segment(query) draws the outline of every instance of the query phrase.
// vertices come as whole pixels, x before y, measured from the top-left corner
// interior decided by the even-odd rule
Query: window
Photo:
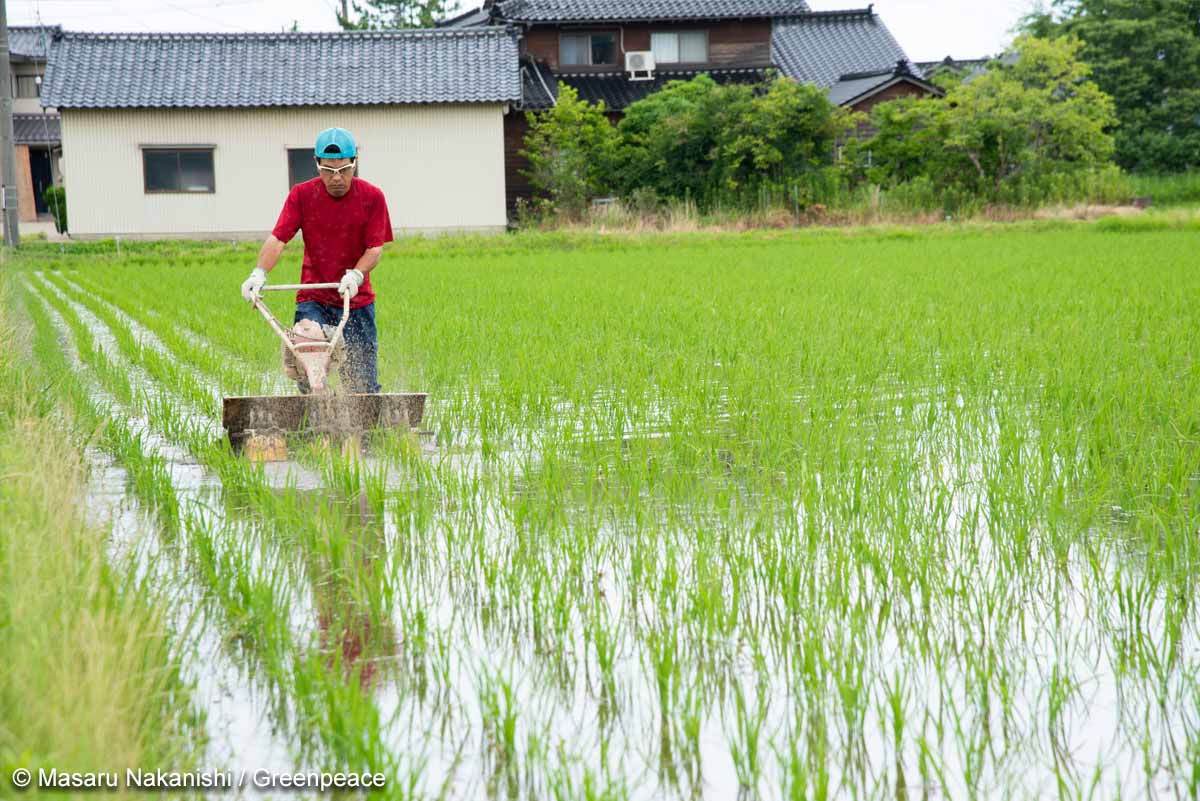
[[[17,98],[35,98],[40,97],[40,81],[37,75],[13,75],[13,96]]]
[[[656,63],[706,63],[708,59],[708,50],[707,33],[703,31],[691,31],[687,32],[651,33],[651,47]]]
[[[215,191],[213,156],[213,147],[168,148],[148,147],[143,149],[144,187],[145,193],[211,193]]]
[[[560,39],[560,65],[613,65],[616,61],[615,33],[599,33],[563,34]]]
[[[304,148],[302,149],[288,149],[287,154],[289,187],[311,179],[317,177],[317,169],[313,148]]]

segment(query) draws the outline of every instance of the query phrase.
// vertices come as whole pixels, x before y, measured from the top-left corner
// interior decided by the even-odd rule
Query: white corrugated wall
[[[70,231],[78,236],[133,235],[156,236],[261,236],[272,228],[288,191],[287,148],[311,148],[319,131],[335,125],[349,129],[360,146],[360,175],[384,190],[396,234],[447,231],[499,231],[506,225],[502,104],[448,104],[442,105],[279,109],[164,110],[160,109],[62,110],[62,136]],[[203,194],[149,194],[144,191],[142,147],[165,145],[214,145],[215,192]]]

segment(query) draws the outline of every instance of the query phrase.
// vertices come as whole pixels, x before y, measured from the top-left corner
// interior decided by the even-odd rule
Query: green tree
[[[946,172],[955,168],[960,161],[965,165],[965,159],[951,156],[941,145],[946,136],[946,118],[944,102],[936,98],[911,98],[907,97],[876,105],[870,112],[870,121],[875,133],[866,139],[852,138],[846,145],[844,157],[847,164],[857,167],[858,175],[877,185],[893,185],[906,183],[921,177],[932,178],[937,184],[946,183]]]
[[[620,189],[626,194],[638,188],[652,188],[661,196],[678,198],[689,197],[704,205],[721,199],[734,200],[763,183],[781,182],[833,164],[835,140],[850,127],[850,115],[831,104],[820,89],[781,77],[771,77],[761,85],[717,84],[709,75],[702,74],[688,81],[676,81],[628,107],[619,127],[622,141]]]
[[[952,88],[944,99],[901,100],[877,105],[871,115],[879,133],[855,149],[860,167],[863,152],[870,152],[874,164],[866,170],[878,182],[895,184],[925,176],[940,188],[957,187],[996,201],[1026,200],[1065,176],[1103,167],[1112,156],[1114,145],[1110,130],[1116,123],[1112,100],[1091,80],[1089,67],[1077,58],[1082,45],[1074,39],[1045,40],[1026,36],[1014,43],[1019,57],[1010,67],[998,62],[977,78]]]
[[[1200,167],[1200,0],[1055,0],[1026,17],[1024,25],[1028,31],[1051,36],[1072,36],[1084,42],[1082,57],[1092,66],[1096,83],[1113,98],[1120,125],[1116,132],[1116,159],[1128,169],[1152,171],[1181,171]]]
[[[699,201],[710,199],[719,183],[719,157],[724,135],[749,106],[752,96],[751,87],[738,85],[720,86],[706,73],[687,81],[670,81],[660,90],[630,105],[620,123],[622,169],[619,178],[619,187],[624,194],[638,188],[652,188],[662,197],[689,198]]]
[[[747,106],[739,107],[740,116],[733,120],[721,149],[723,175],[727,187],[732,189],[772,180],[778,181],[830,166],[833,162],[836,141],[853,126],[852,114],[831,104],[823,91],[815,86],[780,77],[770,81],[764,91],[755,93]]]
[[[571,86],[562,85],[555,106],[540,113],[526,113],[530,127],[524,141],[525,148],[519,152],[529,161],[529,167],[524,173],[536,189],[548,196],[558,210],[570,214],[577,214],[586,208],[591,198],[611,192],[618,137],[616,129],[606,117],[603,102],[594,105],[581,100]]]
[[[337,22],[344,30],[380,30],[414,28],[430,28],[454,6],[453,0],[352,0],[343,3],[337,14]]]

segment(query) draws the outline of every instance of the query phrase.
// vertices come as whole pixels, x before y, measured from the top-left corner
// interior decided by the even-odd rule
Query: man
[[[274,228],[260,250],[256,267],[242,286],[242,296],[251,303],[266,283],[267,274],[274,268],[287,242],[301,229],[305,248],[300,283],[339,283],[338,290],[299,290],[293,324],[307,319],[323,326],[337,326],[343,311],[342,295],[349,293],[351,310],[343,335],[347,353],[341,373],[346,390],[353,393],[377,393],[377,340],[373,289],[368,275],[380,261],[383,244],[393,239],[386,199],[379,188],[354,175],[357,157],[356,144],[350,133],[342,128],[329,128],[318,135],[314,152],[319,177],[292,186]],[[311,390],[302,378],[297,384],[304,395]]]

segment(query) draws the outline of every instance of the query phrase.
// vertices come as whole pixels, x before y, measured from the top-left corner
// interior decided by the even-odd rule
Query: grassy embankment
[[[186,683],[180,679],[177,648],[188,640],[188,632],[172,630],[169,620],[176,600],[169,589],[140,581],[129,554],[115,559],[107,527],[87,518],[88,468],[83,445],[115,436],[89,408],[76,407],[64,386],[38,367],[27,316],[18,308],[11,273],[0,277],[0,339],[6,344],[0,351],[0,521],[0,650],[4,655],[0,679],[0,784],[7,798],[13,790],[9,779],[16,768],[57,768],[64,771],[185,769],[194,763],[203,744],[202,722],[193,712]]]

